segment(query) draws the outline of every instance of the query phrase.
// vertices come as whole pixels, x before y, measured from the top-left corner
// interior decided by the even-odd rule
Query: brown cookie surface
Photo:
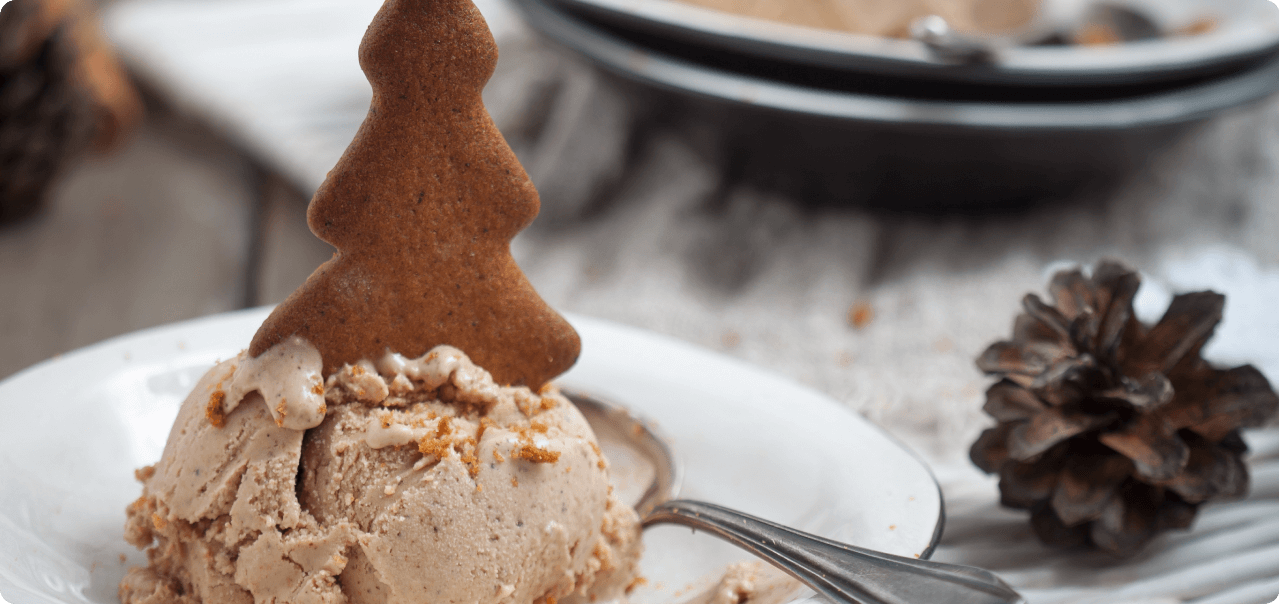
[[[571,326],[538,296],[510,255],[509,241],[538,214],[538,194],[482,105],[481,91],[494,69],[498,51],[485,21],[469,0],[387,0],[370,26],[360,47],[360,63],[375,92],[369,113],[355,137],[309,205],[308,222],[313,232],[339,251],[269,316],[253,339],[249,353],[255,357],[292,334],[301,336],[320,349],[326,375],[361,359],[376,359],[389,350],[416,357],[441,343],[457,347],[490,372],[498,383],[538,387],[569,368],[579,355],[580,341]]]

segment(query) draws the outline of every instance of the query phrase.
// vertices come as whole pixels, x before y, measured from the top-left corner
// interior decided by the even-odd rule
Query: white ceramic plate
[[[1161,31],[1175,31],[1201,18],[1211,18],[1217,26],[1210,32],[1192,36],[1174,36],[1107,47],[1053,46],[1017,46],[1003,50],[993,65],[959,67],[936,61],[922,44],[913,41],[816,29],[737,15],[673,0],[549,0],[553,4],[622,29],[752,57],[848,71],[894,74],[934,80],[1025,85],[1068,85],[1125,84],[1167,80],[1215,71],[1241,59],[1266,53],[1277,45],[1276,8],[1264,0],[1110,0],[1110,4],[1130,8],[1151,19]],[[1090,0],[1054,0],[1043,2],[1049,14],[1080,15]]]
[[[899,555],[928,557],[942,529],[942,501],[938,487],[925,465],[880,430],[827,397],[758,368],[669,338],[591,318],[569,317],[582,336],[584,352],[577,366],[560,380],[562,384],[610,398],[650,418],[669,437],[686,470],[683,496],[722,504],[824,536]],[[132,471],[158,459],[179,404],[198,377],[218,359],[231,357],[247,344],[268,310],[254,309],[175,324],[126,335],[41,363],[0,383],[0,595],[13,604],[116,603],[116,585],[128,566],[143,563],[144,557],[122,539],[125,506],[141,493]],[[673,526],[646,530],[643,572],[650,583],[632,598],[638,602],[664,602],[745,555],[711,537]]]
[[[1023,132],[1107,132],[1179,124],[1206,118],[1226,109],[1275,93],[1276,87],[1275,52],[1225,75],[1169,86],[1139,87],[1127,95],[1098,98],[1072,96],[1034,102],[1016,102],[1008,99],[954,100],[895,95],[794,83],[771,77],[767,71],[733,71],[699,61],[696,53],[686,49],[677,54],[652,48],[578,18],[560,9],[560,3],[578,0],[509,0],[535,29],[610,72],[653,88],[709,104],[692,106],[717,116],[717,123],[752,123],[762,117],[806,117],[792,122],[803,133],[849,132],[852,137],[858,125],[879,124],[895,128],[894,136],[904,135],[907,142],[920,135],[920,128],[952,127],[996,137],[982,143],[983,150],[1002,149],[1010,157],[1017,155],[1005,147],[1011,133],[1027,145]],[[974,170],[989,169],[993,160],[1002,166],[1008,159],[984,155],[968,165]],[[809,141],[802,138],[795,148],[801,153]],[[989,192],[974,195],[991,201]],[[1064,156],[1079,164],[1077,157]]]

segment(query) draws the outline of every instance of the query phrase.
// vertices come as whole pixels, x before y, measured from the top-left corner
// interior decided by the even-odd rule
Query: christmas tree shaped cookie
[[[492,374],[497,383],[538,387],[572,366],[581,346],[574,330],[538,296],[510,255],[509,241],[535,218],[540,204],[535,189],[482,105],[481,91],[496,66],[497,48],[485,21],[469,0],[387,0],[367,31],[360,48],[360,63],[374,90],[369,113],[355,137],[309,205],[308,222],[313,233],[338,248],[336,254],[270,315],[253,338],[249,353],[255,357],[295,335],[319,349],[326,375],[362,359],[376,359],[390,351],[416,357],[441,344],[455,345]]]

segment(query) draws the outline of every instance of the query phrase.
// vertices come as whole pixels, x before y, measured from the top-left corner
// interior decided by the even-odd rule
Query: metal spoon
[[[565,390],[564,394],[583,414],[601,439],[624,443],[651,463],[655,473],[635,507],[645,527],[669,522],[703,530],[751,552],[788,573],[836,604],[927,604],[944,602],[958,604],[1021,604],[1026,601],[994,573],[977,568],[896,556],[825,539],[713,504],[675,498],[682,478],[682,469],[668,444],[644,421],[622,407],[582,393]]]
[[[955,31],[943,17],[936,15],[927,15],[914,20],[909,27],[911,38],[924,44],[934,58],[945,63],[986,63],[994,60],[1000,49],[1014,44],[1001,37],[970,35]]]
[[[1159,28],[1151,18],[1136,9],[1120,4],[1087,0],[1055,0],[1044,2],[1030,22],[1012,32],[1000,34],[980,34],[957,32],[943,17],[936,15],[921,16],[908,26],[911,38],[922,43],[934,58],[942,62],[959,64],[996,62],[1001,51],[1017,46],[1033,45],[1056,38],[1070,40],[1076,31],[1087,25],[1104,28],[1117,36],[1117,41],[1128,42],[1152,39],[1160,36]]]

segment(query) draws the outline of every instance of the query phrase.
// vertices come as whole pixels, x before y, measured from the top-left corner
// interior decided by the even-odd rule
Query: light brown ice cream
[[[711,586],[690,599],[686,600],[683,604],[783,604],[795,601],[804,589],[798,581],[782,571],[759,560],[731,564],[725,570],[723,575]]]
[[[149,567],[132,569],[119,588],[123,604],[344,603],[542,603],[607,600],[619,597],[635,579],[640,548],[638,521],[634,511],[614,497],[595,437],[577,409],[557,393],[499,386],[457,349],[439,346],[418,360],[389,355],[378,361],[349,365],[327,379],[319,426],[305,430],[288,428],[287,394],[272,406],[254,389],[235,404],[229,394],[244,391],[244,354],[209,371],[182,406],[160,462],[139,472],[144,495],[129,507],[126,539],[140,547],[148,547]]]

